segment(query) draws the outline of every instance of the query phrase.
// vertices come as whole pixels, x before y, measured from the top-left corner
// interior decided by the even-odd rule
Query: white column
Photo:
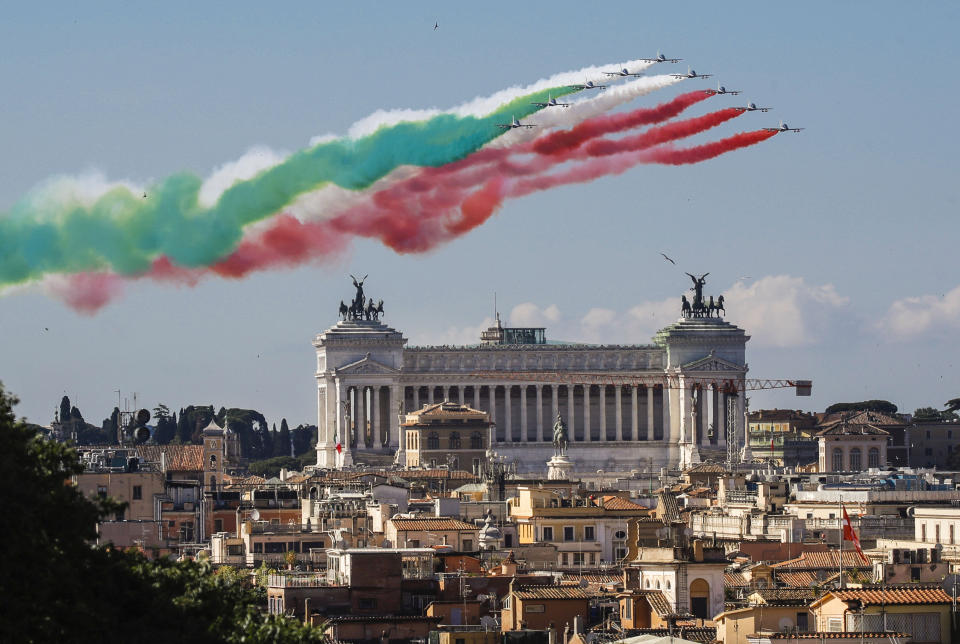
[[[461,384],[457,386],[458,394],[458,401],[460,405],[464,405],[464,386]]]
[[[428,386],[428,404],[434,404],[434,399],[435,385],[431,384],[429,385]]]
[[[420,386],[421,385],[417,384],[412,387],[413,393],[413,410],[410,411],[415,411],[420,409],[420,403],[419,396]]]
[[[570,384],[565,385],[567,393],[567,420],[569,441],[571,442],[575,441],[575,410],[574,387]]]
[[[536,442],[540,442],[544,441],[543,418],[543,401],[542,394],[543,384],[536,384]]]
[[[366,407],[366,386],[360,386],[356,387],[356,404],[358,413],[356,419],[355,428],[357,447],[366,447],[365,441],[366,437],[367,412]]]
[[[606,385],[599,385],[599,399],[600,421],[600,426],[599,441],[607,441],[606,428]]]
[[[710,413],[710,388],[701,386],[699,397],[700,408],[699,413],[702,434],[701,435],[701,444],[705,446],[710,446],[709,427]]]
[[[723,389],[718,389],[714,392],[717,399],[717,405],[715,417],[715,426],[717,434],[717,443],[719,447],[725,448],[727,444],[726,437],[726,423],[727,395]]]
[[[488,385],[489,407],[490,421],[495,424],[497,423],[496,418],[496,385]],[[496,437],[496,430],[493,436]]]
[[[615,413],[616,437],[619,442],[624,440],[622,412],[622,386],[617,384],[615,391],[615,407],[616,405]]]
[[[444,402],[449,400],[449,391],[450,387],[448,385],[444,385],[442,388],[443,392],[443,400]]]
[[[399,448],[402,444],[403,437],[400,434],[400,405],[404,398],[403,393],[403,387],[397,384],[392,384],[389,389],[389,397],[388,411],[389,415],[388,424],[389,429],[388,446],[394,449]]]
[[[654,419],[654,388],[651,386],[647,386],[646,389],[647,407],[646,414],[647,425],[646,430],[646,440],[653,441],[655,436]]]
[[[639,388],[638,384],[631,387],[631,411],[632,409],[631,426],[632,431],[631,435],[632,441],[637,441],[641,440],[640,436],[639,413],[639,399],[638,401]]]
[[[473,387],[474,401],[473,408],[479,410],[480,408],[480,386],[475,384]]]
[[[586,383],[583,387],[584,426],[584,438],[585,442],[592,442],[590,410],[590,394],[591,386]]]
[[[676,431],[674,429],[671,416],[671,408],[673,404],[672,398],[675,396],[679,398],[680,389],[671,390],[669,386],[669,381],[665,380],[663,387],[661,388],[662,408],[662,434],[665,440],[674,445],[680,441],[680,421],[678,420]]]
[[[505,393],[505,402],[504,419],[505,437],[508,443],[514,441],[512,429],[512,418],[511,401],[512,385],[504,385]]]
[[[527,384],[520,384],[520,400],[521,426],[521,442],[529,442],[528,427],[528,414],[526,394],[527,388]]]
[[[556,417],[559,413],[559,402],[558,400],[559,386],[555,384],[551,384],[551,415],[548,424],[551,428],[556,419]],[[544,435],[544,440],[548,440],[548,437]],[[552,434],[549,439],[552,440]],[[569,425],[569,418],[568,420],[568,427]]]
[[[382,440],[380,424],[380,385],[371,386],[371,443],[373,447],[378,447],[382,445]]]

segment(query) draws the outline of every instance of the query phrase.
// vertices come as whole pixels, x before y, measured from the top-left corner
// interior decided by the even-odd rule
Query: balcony
[[[268,575],[268,586],[272,588],[307,588],[331,586],[326,577],[325,573],[319,574],[301,575],[294,575],[272,574]]]

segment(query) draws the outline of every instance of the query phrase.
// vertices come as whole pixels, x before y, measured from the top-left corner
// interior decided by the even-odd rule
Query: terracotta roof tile
[[[160,463],[162,453],[165,458],[166,467],[168,471],[194,472],[203,470],[203,445],[139,445],[136,449],[141,460]]]
[[[623,510],[636,511],[647,511],[647,508],[621,497],[615,496],[605,496],[603,499],[603,507],[607,510],[614,510],[619,511]]]
[[[742,573],[736,572],[731,573],[724,573],[724,587],[745,587],[750,585],[750,583]]]
[[[809,571],[802,571],[800,572],[783,572],[777,574],[777,581],[791,587],[809,587],[819,582],[817,575]]]
[[[804,552],[799,557],[781,562],[770,564],[771,568],[778,570],[785,570],[793,571],[807,569],[837,569],[839,565],[838,550],[831,550],[826,552]],[[864,562],[856,551],[843,551],[843,568],[861,568],[871,565]]]
[[[884,586],[886,587],[850,589],[830,591],[834,595],[844,601],[856,601],[866,605],[897,604],[947,604],[952,603],[952,598],[942,588],[932,587]]]
[[[447,518],[425,518],[403,519],[396,518],[390,520],[394,527],[399,531],[447,530],[477,530],[476,526],[457,519]]]
[[[515,588],[514,593],[518,598],[526,600],[537,599],[569,599],[588,600],[592,596],[578,587],[574,586],[531,586],[525,587]]]
[[[726,468],[724,466],[713,463],[705,462],[694,466],[686,470],[687,473],[698,473],[721,474],[726,472]]]
[[[789,642],[808,640],[818,642],[825,640],[850,640],[859,642],[864,639],[887,641],[902,640],[909,640],[912,636],[908,634],[887,632],[883,633],[862,633],[858,632],[821,632],[773,633],[761,635],[763,637],[775,641],[783,640]],[[749,638],[762,637],[752,633]]]

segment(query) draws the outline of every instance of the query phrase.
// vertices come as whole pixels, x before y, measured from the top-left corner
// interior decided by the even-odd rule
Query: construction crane
[[[470,374],[471,378],[576,385],[665,387],[671,389],[681,389],[681,374],[671,373],[652,375],[627,375],[599,372],[581,372],[573,373],[545,370],[541,371],[478,371]],[[799,379],[759,379],[731,376],[705,376],[682,374],[684,386],[705,389],[712,387],[727,394],[737,394],[741,392],[774,389],[795,388],[797,396],[810,396],[812,392],[812,381]],[[727,450],[726,459],[728,468],[732,468],[739,460],[736,430],[739,423],[727,421],[725,425]],[[728,419],[736,419],[736,400],[730,396],[725,412]],[[744,442],[748,441],[746,426],[744,426]]]

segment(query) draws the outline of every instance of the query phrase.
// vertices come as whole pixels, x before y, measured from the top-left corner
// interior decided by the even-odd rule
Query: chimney
[[[288,473],[286,468],[281,468],[280,471],[279,475],[279,479],[283,482],[287,481]]]
[[[575,615],[573,622],[573,630],[575,634],[581,634],[583,631],[582,615]]]

